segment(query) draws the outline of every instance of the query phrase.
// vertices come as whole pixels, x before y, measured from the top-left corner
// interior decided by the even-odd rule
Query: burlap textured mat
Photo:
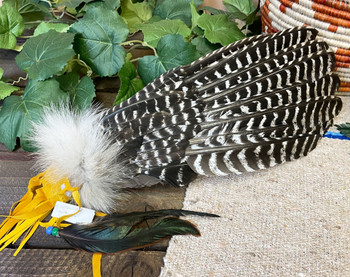
[[[211,212],[220,215],[219,219],[191,217],[191,221],[196,223],[203,235],[198,238],[187,236],[177,236],[172,239],[165,258],[165,262],[160,277],[191,276],[294,276],[300,277],[313,276],[350,276],[350,141],[344,141],[324,138],[315,150],[307,157],[264,171],[238,176],[207,178],[199,178],[188,187],[183,209]],[[350,97],[344,97],[344,108],[341,115],[337,119],[338,124],[350,120]]]

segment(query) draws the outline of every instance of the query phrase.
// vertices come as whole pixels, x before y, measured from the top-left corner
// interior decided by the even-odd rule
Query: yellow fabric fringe
[[[0,251],[9,245],[15,243],[23,233],[26,233],[17,250],[13,255],[16,256],[33,234],[38,227],[40,225],[44,227],[57,225],[59,227],[61,222],[72,215],[65,216],[60,218],[52,218],[48,223],[41,223],[50,213],[54,207],[57,201],[67,202],[73,198],[78,205],[80,211],[80,206],[79,187],[71,187],[68,178],[64,178],[54,183],[50,177],[50,171],[45,171],[32,178],[29,182],[27,192],[20,201],[16,202],[12,207],[10,213],[0,226]],[[62,225],[62,227],[67,226],[67,224]]]
[[[61,227],[65,227],[71,224],[62,224],[61,222],[78,213],[81,207],[81,202],[79,192],[80,187],[71,187],[68,178],[63,178],[58,181],[53,183],[50,177],[50,171],[48,170],[30,179],[27,193],[18,202],[14,203],[8,216],[0,225],[0,252],[9,245],[17,241],[23,233],[27,232],[14,254],[15,257],[31,237],[39,226],[46,227],[50,226]],[[57,201],[66,202],[70,201],[72,197],[79,207],[76,213],[57,218],[53,217],[47,222],[42,222],[51,212]],[[101,263],[102,253],[94,253],[92,261],[93,273],[93,277],[101,277]],[[100,212],[96,212],[96,216],[105,216],[106,214]]]
[[[92,259],[93,275],[93,277],[101,277],[101,265],[102,253],[94,253]]]

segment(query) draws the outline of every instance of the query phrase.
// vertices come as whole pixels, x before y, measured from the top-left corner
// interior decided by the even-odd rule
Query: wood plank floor
[[[0,253],[0,276],[92,276],[91,254],[72,249],[64,240],[46,235],[44,228],[39,228],[28,242],[23,250],[16,257],[12,256],[19,242]],[[37,174],[34,167],[34,161],[31,155],[21,150],[10,152],[0,143],[0,215],[7,215],[13,203],[19,200],[26,192],[29,179]],[[141,250],[102,256],[102,276],[116,276],[121,277],[128,276],[139,277],[158,276],[163,263],[163,259],[169,241],[163,241],[155,245]],[[160,184],[149,188],[130,190],[131,196],[129,200],[119,212],[140,211],[173,208],[181,208],[186,188],[177,188]],[[120,84],[118,78],[98,78],[94,80],[97,96],[95,100],[107,108],[112,106]],[[18,68],[15,61],[16,51],[0,50],[0,67],[4,69],[4,77],[16,80],[20,77],[24,77],[25,73]],[[17,86],[24,88],[26,81],[20,81]],[[142,53],[133,53],[134,57],[146,54]],[[0,218],[0,223],[4,219]]]
[[[16,257],[12,256],[18,243],[0,253],[0,276],[92,276],[91,254],[72,249],[63,239],[46,235],[44,228],[39,228],[23,250]],[[8,214],[12,204],[21,198],[26,192],[29,179],[35,175],[34,161],[28,153],[20,150],[9,152],[4,146],[0,144],[0,215]],[[102,276],[132,276],[137,277],[158,276],[163,263],[163,258],[169,241],[163,241],[153,246],[137,251],[133,251],[102,256]],[[149,188],[130,190],[131,196],[129,201],[120,212],[140,211],[167,208],[182,208],[182,203],[184,196],[185,188],[177,188],[160,184]],[[1,223],[4,218],[0,218]]]

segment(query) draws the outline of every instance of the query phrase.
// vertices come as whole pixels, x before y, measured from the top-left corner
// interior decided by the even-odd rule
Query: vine
[[[258,9],[254,7],[252,0],[223,0],[227,12],[202,5],[203,0],[146,0],[142,1],[120,0],[4,0],[0,10],[1,28],[3,32],[0,36],[0,48],[18,51],[16,63],[27,75],[16,80],[0,79],[0,98],[3,102],[0,112],[0,141],[12,151],[20,138],[22,147],[26,150],[33,150],[25,140],[31,129],[31,121],[40,120],[40,115],[45,107],[66,99],[77,109],[84,109],[90,106],[95,96],[94,78],[119,76],[121,83],[115,102],[117,104],[132,96],[150,82],[171,68],[189,63],[200,57],[222,46],[256,33],[260,21],[257,15]],[[135,48],[151,49],[154,54],[141,57],[132,57]],[[15,86],[27,80],[23,95],[11,94],[20,89]],[[135,39],[134,33],[142,34],[143,39]],[[18,42],[18,38],[26,40],[23,45]]]

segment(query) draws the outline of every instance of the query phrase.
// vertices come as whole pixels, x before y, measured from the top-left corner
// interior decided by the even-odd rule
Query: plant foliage
[[[121,85],[114,105],[126,100],[169,69],[186,64],[220,47],[252,34],[249,30],[258,21],[257,10],[250,0],[224,0],[227,11],[218,10],[210,7],[202,7],[203,0],[39,0],[3,0],[3,5],[0,9],[0,48],[11,49],[19,52],[16,58],[17,65],[27,74],[27,85],[24,90],[12,85],[17,81],[1,79],[3,72],[0,68],[0,99],[4,101],[0,109],[0,141],[12,150],[20,139],[22,147],[27,150],[32,150],[26,139],[30,131],[32,122],[39,120],[43,109],[64,99],[77,109],[84,109],[90,106],[95,96],[94,78],[99,77],[120,77]],[[147,49],[154,53],[143,57],[132,57],[134,48]],[[134,33],[142,34],[143,39],[135,39]],[[24,44],[20,42],[24,32],[27,38]],[[244,21],[238,25],[237,19]]]

